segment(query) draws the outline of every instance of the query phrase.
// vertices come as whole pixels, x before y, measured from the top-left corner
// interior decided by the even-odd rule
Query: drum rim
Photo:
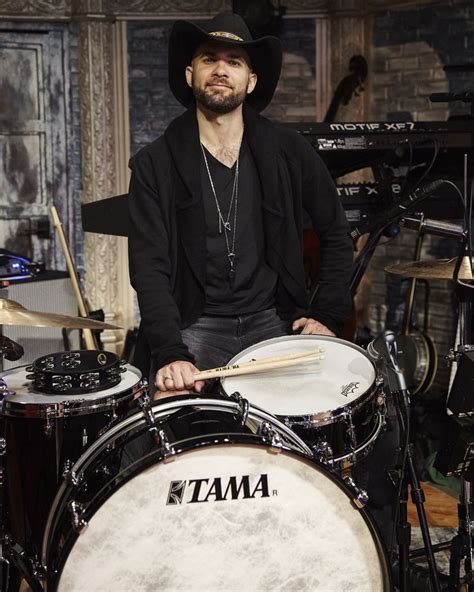
[[[362,354],[372,367],[374,372],[374,379],[368,388],[358,397],[345,405],[331,409],[316,412],[316,413],[309,412],[304,414],[286,415],[275,413],[277,417],[283,418],[287,425],[297,425],[314,428],[332,424],[340,420],[346,415],[350,414],[366,404],[368,400],[374,397],[380,388],[377,384],[377,380],[380,373],[375,363],[370,358],[365,350],[356,344],[344,340],[336,337],[321,335],[289,335],[287,336],[273,338],[259,342],[243,350],[229,361],[227,365],[231,366],[239,362],[242,355],[258,349],[264,344],[279,343],[285,341],[312,340],[316,338],[322,340],[342,344],[353,349]],[[225,387],[225,382],[226,378],[220,378],[220,385],[223,392],[228,396]]]
[[[137,382],[116,393],[112,393],[99,397],[101,391],[90,393],[94,398],[81,398],[61,400],[61,394],[49,394],[57,400],[42,403],[21,401],[21,399],[11,400],[7,397],[16,395],[8,395],[2,400],[1,415],[8,417],[25,417],[29,419],[54,419],[91,414],[111,410],[119,404],[134,398],[143,390],[145,386],[141,371],[128,363],[125,368],[135,374]],[[21,366],[1,374],[0,378],[4,377],[7,372],[26,368]],[[119,383],[112,388],[120,387]],[[43,392],[38,395],[48,395]]]
[[[75,463],[68,474],[75,478],[80,478],[84,471],[93,464],[104,448],[128,431],[147,424],[145,415],[141,410],[137,410],[110,428],[88,447]],[[153,415],[159,417],[161,412],[163,418],[184,407],[202,407],[208,410],[240,410],[239,402],[228,397],[217,396],[216,397],[198,395],[181,395],[153,402],[151,406]],[[45,526],[42,547],[42,563],[47,566],[48,548],[48,540],[57,527],[57,521],[55,517],[62,514],[66,500],[67,491],[74,486],[71,482],[71,478],[66,476],[63,480],[52,503]],[[254,415],[263,421],[270,421],[284,431],[293,442],[298,444],[302,455],[309,458],[313,456],[310,448],[302,439],[278,418],[266,411],[250,403],[248,415],[249,419]],[[252,414],[253,409],[256,413]]]
[[[389,565],[388,554],[379,530],[368,510],[364,507],[358,507],[355,503],[356,496],[351,487],[325,464],[294,449],[284,448],[278,454],[285,454],[291,457],[296,456],[298,460],[302,461],[331,480],[346,496],[353,510],[361,515],[374,543],[378,558],[383,586],[383,592],[390,592],[392,588],[392,580]],[[222,434],[216,435],[208,434],[202,436],[214,438],[202,444],[202,437],[189,438],[180,442],[192,444],[199,442],[199,446],[191,446],[176,452],[177,455],[187,455],[199,449],[211,447],[222,447],[236,445],[249,448],[271,448],[270,444],[264,444],[260,436],[253,434]],[[162,458],[156,460],[156,452],[140,459],[141,462],[147,457],[149,462],[143,463],[134,463],[133,467],[115,489],[110,485],[105,496],[99,500],[95,497],[85,511],[94,503],[93,512],[84,514],[86,522],[123,486],[135,477],[153,466],[166,461]],[[80,535],[71,528],[61,552],[62,557],[58,570],[54,572],[54,578],[52,583],[50,579],[53,574],[48,568],[49,553],[42,555],[43,567],[47,576],[48,590],[55,590],[60,580],[65,565],[73,547]],[[237,437],[238,441],[224,440],[230,437]],[[62,507],[60,517],[67,509]],[[54,585],[50,589],[50,584]]]

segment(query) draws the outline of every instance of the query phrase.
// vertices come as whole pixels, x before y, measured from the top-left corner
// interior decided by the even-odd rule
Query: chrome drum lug
[[[87,529],[88,523],[83,517],[84,509],[83,505],[73,500],[69,505],[69,509],[71,513],[71,524],[75,531],[81,534]]]

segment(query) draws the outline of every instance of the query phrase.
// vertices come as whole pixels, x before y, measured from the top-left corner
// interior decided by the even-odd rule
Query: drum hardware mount
[[[347,433],[349,440],[349,445],[352,450],[352,453],[349,459],[351,462],[355,462],[357,460],[356,453],[357,443],[355,430],[351,414],[347,414],[347,415],[344,421],[347,427]]]
[[[343,477],[343,480],[353,492],[354,496],[352,500],[354,504],[357,509],[361,509],[365,507],[369,500],[367,492],[361,488],[356,485],[353,479],[350,475],[346,475],[348,476]]]
[[[317,442],[311,449],[314,455],[315,459],[327,465],[332,467],[334,463],[332,458],[334,455],[333,450],[330,444],[326,440],[322,440]]]
[[[277,454],[281,452],[283,447],[283,442],[281,436],[271,427],[270,423],[266,422],[262,422],[258,430],[258,435],[262,437],[266,443],[270,444],[270,451]]]
[[[72,500],[69,505],[69,508],[71,516],[71,524],[75,531],[79,534],[83,534],[88,526],[88,523],[83,517],[85,507],[81,504],[74,500]]]
[[[158,435],[160,443],[160,451],[163,458],[163,463],[168,463],[174,461],[176,457],[176,452],[174,448],[170,443],[163,429],[158,430]]]
[[[57,411],[54,407],[48,406],[45,409],[45,417],[46,421],[44,427],[44,432],[47,437],[51,437],[53,429],[53,422],[56,416]]]
[[[158,426],[157,428],[155,417],[151,409],[151,401],[150,397],[145,389],[138,399],[138,404],[143,414],[150,431],[156,439],[158,436]]]
[[[0,378],[0,403],[2,402],[4,397],[10,392],[7,385],[4,380]]]
[[[106,404],[110,404],[110,411],[109,411],[103,415],[109,419],[108,423],[98,432],[97,437],[101,436],[111,428],[118,419],[117,409],[118,403],[116,399],[108,399]],[[87,432],[84,428],[83,434],[83,446],[86,447],[88,439]],[[85,436],[85,442],[84,440]]]
[[[175,460],[176,452],[174,448],[170,443],[163,429],[158,429],[157,423],[151,407],[151,401],[146,389],[137,401],[143,414],[149,430],[159,447],[162,458],[164,463],[168,463]]]
[[[79,474],[73,471],[72,470],[72,466],[69,470],[65,470],[63,474],[63,476],[64,480],[72,485],[77,486],[81,484],[83,480],[83,475],[79,473]],[[70,463],[72,461],[66,461],[66,463]]]
[[[239,407],[240,417],[240,427],[244,427],[246,423],[248,417],[249,409],[249,401],[245,398],[238,392],[235,392],[230,395],[230,398],[234,400],[238,403]]]

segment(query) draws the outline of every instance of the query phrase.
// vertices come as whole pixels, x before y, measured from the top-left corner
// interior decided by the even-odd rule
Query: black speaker
[[[70,279],[67,273],[50,271],[33,278],[12,283],[0,290],[0,297],[12,300],[32,311],[78,316],[78,307]],[[24,356],[19,360],[14,362],[3,359],[3,371],[14,367],[31,363],[41,356],[65,350],[62,328],[57,328],[11,325],[1,325],[0,319],[0,328],[3,335],[20,344],[24,349]],[[71,350],[80,349],[78,329],[73,331],[66,331]]]
[[[460,360],[457,365],[457,369],[450,392],[448,404],[448,408],[456,415],[474,413],[474,352],[463,352]]]
[[[451,416],[447,425],[442,449],[438,452],[434,464],[435,468],[445,475],[454,475],[463,476],[469,480],[473,480],[474,476],[474,418],[468,417],[457,417]]]

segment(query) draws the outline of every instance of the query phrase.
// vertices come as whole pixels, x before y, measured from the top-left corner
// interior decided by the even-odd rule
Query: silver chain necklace
[[[237,224],[238,192],[239,170],[239,157],[237,158],[230,204],[226,220],[224,219],[217,196],[210,170],[204,147],[201,142],[201,148],[203,155],[210,184],[215,201],[218,217],[219,234],[224,228],[224,235],[226,244],[227,256],[230,267],[228,276],[231,284],[233,283],[235,276],[235,270],[234,266],[235,258],[235,244]],[[234,210],[233,223],[231,227],[230,221],[232,210]],[[228,236],[232,231],[232,239]]]

